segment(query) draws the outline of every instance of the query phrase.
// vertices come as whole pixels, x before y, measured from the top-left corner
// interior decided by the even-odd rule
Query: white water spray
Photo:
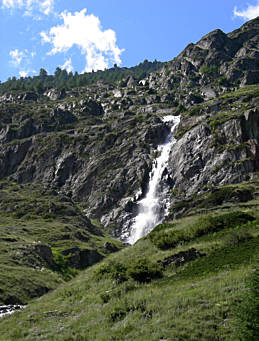
[[[167,208],[164,204],[165,198],[161,185],[163,174],[167,166],[169,157],[170,151],[172,147],[176,141],[173,135],[174,130],[180,121],[180,116],[170,116],[172,115],[163,117],[163,122],[172,122],[172,126],[171,131],[167,138],[165,143],[159,146],[157,150],[160,154],[153,164],[149,182],[148,186],[148,190],[146,195],[139,203],[139,210],[138,214],[135,218],[132,226],[130,235],[128,239],[128,243],[133,244],[139,239],[144,236],[148,234],[155,226],[161,223],[163,219],[167,212]]]

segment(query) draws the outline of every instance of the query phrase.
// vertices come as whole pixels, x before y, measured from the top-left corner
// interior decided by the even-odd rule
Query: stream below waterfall
[[[0,318],[6,315],[12,314],[13,313],[18,310],[19,310],[25,307],[26,306],[16,305],[3,305],[5,306],[0,306]]]
[[[143,199],[138,202],[138,214],[134,219],[131,228],[130,236],[127,241],[128,243],[133,244],[139,239],[149,233],[157,225],[161,223],[168,212],[169,206],[168,194],[170,189],[168,185],[165,189],[163,178],[165,177],[165,173],[168,163],[170,152],[177,139],[173,138],[173,133],[180,121],[180,116],[170,116],[172,115],[163,117],[163,122],[168,122],[172,124],[170,133],[169,133],[164,144],[158,146],[157,150],[159,155],[153,162],[152,169],[149,175],[149,181],[147,193]]]

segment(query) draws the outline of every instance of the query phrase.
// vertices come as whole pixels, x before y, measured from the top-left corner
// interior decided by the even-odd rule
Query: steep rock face
[[[258,86],[253,86],[246,89],[220,96],[216,100],[210,101],[206,104],[183,114],[181,124],[178,130],[178,140],[173,149],[170,155],[169,166],[169,172],[174,184],[174,192],[179,194],[172,199],[172,206],[179,200],[186,200],[196,193],[203,193],[212,188],[226,184],[237,183],[251,179],[257,176],[258,169],[259,149],[258,137],[259,129],[259,114],[258,107],[259,103],[258,90]],[[176,216],[180,216],[178,211]]]
[[[21,184],[31,182],[41,182],[47,187],[53,187],[77,201],[82,202],[85,208],[85,213],[90,217],[99,218],[103,217],[102,221],[106,225],[113,223],[114,211],[110,215],[110,210],[119,208],[120,213],[124,210],[127,203],[141,188],[144,193],[146,187],[148,176],[152,162],[151,152],[156,146],[164,141],[170,130],[169,126],[163,123],[158,116],[142,113],[136,113],[136,107],[133,111],[111,112],[106,117],[103,110],[104,104],[90,99],[93,95],[91,91],[96,91],[95,86],[89,93],[81,94],[78,90],[78,97],[67,98],[50,103],[43,98],[24,103],[23,96],[2,96],[9,99],[2,102],[2,109],[5,114],[1,121],[0,170],[1,178],[9,177]],[[17,100],[16,106],[13,102],[13,97]],[[110,105],[110,98],[106,105]],[[24,115],[25,109],[28,114]]]
[[[210,185],[214,186],[240,182],[249,179],[258,169],[258,140],[253,138],[246,126],[247,122],[244,115],[239,119],[233,119],[226,122],[219,126],[223,145],[223,149],[217,152],[217,146],[213,145],[214,139],[209,128],[204,124],[199,125],[188,132],[177,142],[170,156],[170,172],[176,187],[188,195],[201,190],[206,185]],[[257,113],[253,122],[253,128],[258,132],[259,127],[258,123],[258,112],[256,109],[249,112]],[[234,146],[233,148],[227,145],[230,140]]]

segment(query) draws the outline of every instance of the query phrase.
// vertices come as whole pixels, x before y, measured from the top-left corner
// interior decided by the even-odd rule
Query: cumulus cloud
[[[255,5],[248,5],[248,7],[246,9],[238,11],[237,7],[235,7],[233,12],[235,16],[237,16],[243,18],[245,20],[250,20],[256,18],[258,15],[259,17],[259,0],[257,0],[257,4]]]
[[[86,14],[87,9],[84,9],[79,12],[71,13],[66,11],[61,13],[61,19],[64,21],[62,25],[55,26],[50,29],[49,32],[41,32],[42,43],[51,43],[52,48],[49,54],[52,55],[59,53],[65,53],[74,46],[80,48],[82,54],[85,55],[86,60],[86,64],[83,72],[94,70],[103,70],[111,64],[115,63],[119,65],[121,64],[120,54],[124,51],[118,47],[116,41],[116,34],[112,29],[102,30],[101,24],[99,18],[90,13],[90,15]]]
[[[52,11],[54,7],[54,0],[6,0],[2,0],[2,3],[3,7],[11,9],[12,8],[21,8],[25,10],[25,14],[28,15],[32,15],[34,11],[39,11],[45,15],[49,15]]]
[[[61,67],[61,69],[64,69],[68,71],[66,72],[72,72],[73,70],[72,61],[70,57]]]

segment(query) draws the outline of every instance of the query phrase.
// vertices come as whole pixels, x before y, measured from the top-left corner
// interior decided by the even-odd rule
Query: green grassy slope
[[[102,232],[85,217],[78,206],[67,197],[60,195],[53,189],[45,189],[39,184],[32,184],[20,185],[2,180],[0,184],[0,198],[1,202],[0,211],[0,303],[12,304],[25,303],[33,297],[39,296],[56,287],[61,283],[75,276],[78,271],[99,260],[111,252],[103,245],[108,242],[116,249],[121,248],[121,243],[107,236]],[[80,262],[80,251],[87,255],[89,259]]]
[[[259,200],[258,195],[259,181],[255,181],[241,185],[253,187],[253,198],[245,202],[225,202],[220,205],[213,206],[206,196],[201,212],[192,213],[172,222],[168,221],[155,229],[151,234],[134,245],[111,255],[106,259],[81,273],[68,283],[62,284],[55,290],[29,304],[24,310],[0,320],[0,340],[94,340],[98,341],[115,340],[193,340],[237,340],[238,321],[236,312],[241,302],[241,298],[246,289],[245,280],[255,268],[259,253]],[[183,252],[196,248],[197,259],[190,260]],[[172,244],[161,243],[168,236],[180,238]],[[167,265],[165,259],[178,254],[178,260]],[[241,186],[236,184],[236,189]]]

